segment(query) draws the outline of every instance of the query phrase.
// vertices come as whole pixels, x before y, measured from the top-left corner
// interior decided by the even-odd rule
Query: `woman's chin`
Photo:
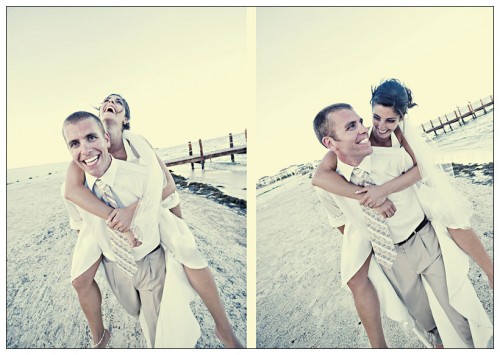
[[[375,137],[380,141],[386,140],[390,138],[391,131],[388,131],[384,133],[380,133],[379,131],[375,130],[374,131]]]

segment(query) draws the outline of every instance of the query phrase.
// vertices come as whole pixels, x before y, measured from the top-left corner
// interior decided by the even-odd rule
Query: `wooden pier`
[[[472,104],[469,102],[466,106],[461,108],[459,107],[451,113],[446,114],[428,122],[430,126],[425,127],[423,123],[421,126],[425,133],[432,133],[436,136],[440,133],[446,133],[454,130],[452,124],[457,124],[461,126],[467,123],[468,121],[473,120],[489,112],[487,109],[491,105],[490,111],[493,110],[494,103],[493,96],[491,95],[487,98],[482,99]]]
[[[234,146],[233,141],[233,137],[231,133],[229,133],[229,146],[230,147],[205,153],[204,154],[203,148],[203,144],[201,139],[198,140],[199,146],[199,154],[195,155],[193,154],[192,143],[188,141],[188,155],[182,157],[166,160],[164,161],[167,166],[172,166],[190,163],[193,170],[194,168],[194,164],[197,163],[201,164],[202,171],[204,168],[205,161],[214,158],[231,155],[231,161],[234,162],[235,158],[234,159],[235,154],[247,154],[247,147],[246,143],[247,137],[247,132],[245,129],[245,144],[238,146]]]

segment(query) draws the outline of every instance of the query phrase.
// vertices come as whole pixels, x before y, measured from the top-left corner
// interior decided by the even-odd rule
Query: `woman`
[[[319,165],[311,183],[316,186],[335,194],[346,197],[360,200],[360,204],[377,209],[391,193],[398,192],[417,183],[415,187],[419,200],[429,219],[436,223],[446,226],[451,237],[459,247],[473,258],[487,275],[491,288],[493,284],[493,266],[491,260],[476,234],[470,225],[470,209],[467,204],[450,186],[444,174],[436,169],[433,163],[427,160],[434,155],[423,152],[426,146],[419,141],[420,137],[409,129],[400,128],[404,123],[404,118],[408,109],[414,106],[411,91],[394,78],[384,82],[372,91],[371,101],[373,116],[373,126],[369,132],[369,138],[374,150],[379,149],[402,149],[411,157],[414,166],[404,174],[380,186],[370,186],[362,188],[348,182],[335,172],[337,161],[335,154],[330,151]],[[389,218],[398,211],[392,209],[378,210],[385,218]],[[358,272],[363,278],[367,278],[368,268],[363,266]],[[368,265],[371,255],[364,265]]]
[[[109,151],[115,159],[128,160],[148,166],[151,170],[152,179],[156,179],[155,191],[148,194],[161,193],[163,201],[160,211],[160,232],[162,244],[183,264],[186,275],[191,285],[205,303],[215,322],[215,334],[227,348],[238,348],[243,347],[234,334],[219,296],[215,282],[205,260],[199,253],[193,236],[183,221],[177,218],[182,216],[173,179],[167,167],[156,155],[150,145],[141,137],[130,133],[130,110],[126,101],[119,95],[111,94],[104,101],[100,108],[100,117],[110,137],[110,146]],[[75,251],[72,269],[72,282],[78,294],[80,303],[89,323],[95,347],[105,347],[110,338],[109,331],[104,329],[100,307],[101,300],[99,288],[93,279],[101,260],[101,255],[97,246],[90,250],[88,249],[80,253],[86,255],[82,257]],[[84,173],[72,162],[68,168],[65,191],[65,198],[91,213],[107,220],[109,227],[123,232],[134,231],[134,216],[136,208],[141,208],[140,204],[135,204],[122,209],[113,209],[102,202],[84,187]],[[163,173],[166,177],[167,185],[162,185]],[[177,216],[172,220],[171,212]],[[149,159],[153,153],[155,158]]]

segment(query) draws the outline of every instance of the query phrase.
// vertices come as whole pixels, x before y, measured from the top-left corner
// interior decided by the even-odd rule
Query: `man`
[[[104,268],[111,288],[121,304],[130,315],[137,316],[141,315],[141,324],[149,346],[155,346],[156,341],[158,316],[161,308],[172,309],[172,300],[165,306],[164,286],[166,275],[165,251],[161,248],[158,227],[158,220],[152,212],[150,218],[140,218],[144,221],[140,227],[142,240],[133,247],[119,242],[106,225],[105,221],[83,210],[77,209],[84,225],[94,237],[94,242],[98,244],[102,251]],[[95,116],[87,112],[76,112],[68,117],[63,124],[63,135],[73,159],[80,168],[85,171],[87,187],[98,197],[106,201],[115,203],[117,207],[127,206],[140,200],[148,189],[148,172],[145,167],[112,158],[108,151],[109,139],[100,120]],[[199,333],[199,328],[192,331],[189,327],[194,324],[189,320],[194,317],[185,305],[180,305],[174,315],[187,320],[178,326],[194,334]],[[169,261],[169,273],[176,273],[175,277],[182,276],[182,267]],[[173,329],[168,325],[162,324],[161,329]],[[186,344],[192,342],[193,335],[190,335]],[[103,333],[102,341],[106,332]]]
[[[358,315],[365,330],[372,348],[388,348],[384,335],[381,320],[379,299],[375,288],[372,282],[368,276],[371,258],[371,254],[357,271],[343,283],[347,285],[351,291]],[[327,214],[328,219],[331,226],[338,229],[341,234],[345,235],[345,230],[346,218],[338,206],[332,194],[315,186],[316,193]],[[350,240],[348,236],[344,237],[343,242]],[[346,250],[350,247],[346,245],[341,249]],[[342,272],[342,277],[346,274]]]
[[[433,226],[426,218],[413,190],[409,188],[389,195],[398,212],[388,220],[390,244],[385,251],[368,238],[372,228],[365,220],[364,212],[357,201],[331,195],[346,217],[345,236],[343,242],[342,275],[343,281],[358,277],[368,286],[366,294],[354,293],[357,308],[368,334],[367,321],[375,325],[375,331],[381,331],[375,317],[379,316],[378,302],[373,303],[374,307],[370,310],[360,310],[357,304],[364,301],[373,302],[376,289],[383,307],[390,317],[402,321],[401,312],[394,309],[398,302],[388,300],[396,293],[418,325],[433,335],[438,345],[440,341],[439,336],[449,345],[457,347],[485,347],[491,334],[491,324],[473,290],[468,279],[462,275],[457,276],[453,269],[460,269],[463,275],[463,265],[451,267],[441,254],[441,249],[450,251],[456,261],[462,256],[456,245],[452,245],[444,238],[438,239]],[[373,149],[368,138],[368,132],[349,104],[335,104],[324,109],[315,117],[314,126],[317,137],[323,145],[336,153],[339,161],[337,171],[349,181],[359,180],[358,175],[367,172],[374,183],[378,185],[402,174],[411,167],[411,163],[388,164],[392,161],[401,158],[390,154],[400,154],[395,150],[386,149],[383,153],[372,154]],[[447,317],[434,316],[427,295],[432,301],[435,296]],[[378,262],[370,264],[370,276],[373,286],[363,277],[373,247]],[[426,292],[422,278],[430,285],[431,293]],[[392,255],[389,262],[385,263],[383,255]],[[330,203],[323,199],[324,205]]]

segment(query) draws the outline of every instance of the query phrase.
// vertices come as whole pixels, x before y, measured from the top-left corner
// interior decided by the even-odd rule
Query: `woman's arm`
[[[107,220],[108,223],[111,228],[122,231],[129,229],[139,201],[138,201],[128,207],[115,209],[109,216]],[[159,158],[157,154],[155,153],[159,164],[167,179],[167,184],[162,191],[162,200],[164,200],[176,191],[175,182],[168,168],[163,161]],[[177,217],[182,218],[180,204],[179,204],[169,210],[177,216]],[[144,138],[143,138],[151,150],[154,150],[150,143]],[[131,145],[131,149],[136,152],[139,157],[140,153]]]
[[[109,215],[113,212],[113,208],[106,204],[98,198],[88,189],[84,186],[85,178],[84,173],[72,160],[68,166],[65,185],[64,197],[86,211],[103,219],[107,219]]]
[[[65,185],[64,197],[88,212],[104,219],[110,218],[115,210],[98,198],[88,189],[84,186],[85,176],[83,171],[72,161],[68,166]],[[139,246],[141,244],[129,230],[124,234],[127,238],[131,247]],[[121,225],[119,227],[123,231],[126,229]]]
[[[337,164],[337,157],[335,153],[329,150],[318,166],[311,181],[312,185],[339,196],[341,196],[359,200],[362,198],[362,195],[356,193],[361,187],[351,183],[350,183],[342,176],[336,172]]]
[[[312,184],[324,190],[337,195],[358,200],[360,200],[364,197],[364,193],[360,193],[359,191],[361,187],[357,185],[350,183],[342,176],[335,171],[337,166],[337,158],[335,152],[329,151],[320,163],[312,179]],[[377,212],[386,218],[395,214],[396,208],[392,202],[384,197],[384,198],[379,205],[369,207],[378,207]],[[378,186],[372,186],[372,188],[378,188]]]
[[[406,139],[398,127],[395,131],[396,136],[401,144],[410,156],[412,159],[414,166],[406,172],[399,176],[383,184],[376,186],[370,186],[360,189],[358,193],[365,193],[363,197],[361,198],[360,203],[368,206],[378,206],[392,193],[399,192],[411,186],[420,180],[421,178],[416,159],[414,154]]]

